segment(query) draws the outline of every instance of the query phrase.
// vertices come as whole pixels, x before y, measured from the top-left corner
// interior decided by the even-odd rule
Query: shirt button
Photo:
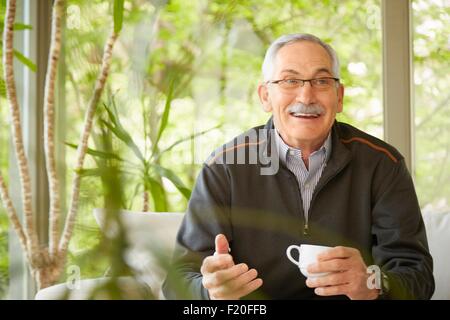
[[[295,151],[293,150],[291,150],[289,151],[290,155],[294,156],[295,155]]]

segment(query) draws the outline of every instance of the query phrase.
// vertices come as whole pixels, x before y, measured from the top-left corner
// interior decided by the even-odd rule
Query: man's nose
[[[315,98],[314,91],[310,82],[308,81],[303,84],[303,86],[299,87],[297,90],[297,95],[296,100],[302,103],[307,105],[315,102]]]

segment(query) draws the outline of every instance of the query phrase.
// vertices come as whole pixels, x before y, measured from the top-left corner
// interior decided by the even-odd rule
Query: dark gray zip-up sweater
[[[321,299],[305,283],[305,279],[296,266],[286,258],[286,248],[293,244],[311,244],[354,247],[360,251],[367,265],[377,264],[386,273],[390,281],[389,298],[429,299],[434,291],[434,281],[432,273],[432,259],[429,253],[424,225],[412,180],[402,157],[397,150],[388,144],[347,124],[336,122],[332,128],[332,152],[312,197],[306,225],[304,216],[301,196],[295,176],[279,162],[272,136],[274,132],[271,118],[266,125],[255,128],[234,139],[214,152],[202,168],[193,191],[184,220],[178,234],[172,269],[169,273],[163,287],[165,296],[169,299],[191,298],[198,299],[208,299],[208,293],[201,283],[200,265],[205,257],[214,254],[214,237],[220,233],[225,234],[230,243],[231,253],[236,264],[244,262],[258,271],[258,276],[263,279],[263,286],[246,298],[292,299]]]

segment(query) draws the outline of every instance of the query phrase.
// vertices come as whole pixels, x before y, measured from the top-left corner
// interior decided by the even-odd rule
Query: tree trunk
[[[148,212],[149,210],[149,195],[148,191],[144,191],[143,196],[143,212]]]
[[[10,198],[7,187],[0,172],[0,197],[11,221],[14,229],[18,235],[23,250],[29,263],[30,271],[40,290],[58,282],[63,272],[67,256],[68,245],[71,238],[77,212],[81,178],[80,173],[83,165],[96,108],[102,94],[109,72],[114,44],[118,37],[118,32],[114,31],[108,39],[104,50],[102,64],[95,88],[86,113],[84,129],[80,137],[81,141],[79,145],[75,176],[73,184],[72,199],[69,212],[61,238],[59,238],[60,200],[55,160],[54,135],[54,91],[57,66],[61,45],[61,23],[64,12],[65,0],[55,0],[53,6],[52,23],[52,34],[48,67],[46,77],[44,105],[45,153],[50,192],[49,246],[40,248],[32,210],[32,204],[31,181],[23,142],[20,112],[16,91],[13,64],[13,42],[16,7],[16,0],[8,0],[7,4],[3,40],[3,60],[5,84],[11,115],[13,144],[19,168],[22,202],[24,217],[23,228]]]
[[[49,264],[47,264],[35,269],[31,269],[31,272],[36,281],[38,289],[39,290],[46,288],[58,282],[61,276],[64,269],[64,263],[62,263],[65,259],[52,259]]]

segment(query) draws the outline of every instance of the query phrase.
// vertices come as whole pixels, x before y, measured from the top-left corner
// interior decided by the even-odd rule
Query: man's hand
[[[311,288],[315,288],[315,293],[321,296],[346,295],[351,299],[365,300],[374,299],[378,297],[379,290],[375,289],[368,289],[367,280],[370,275],[367,272],[367,268],[358,249],[353,248],[338,246],[324,252],[318,256],[318,262],[307,267],[307,271],[311,273],[331,272],[331,274],[321,277],[307,279],[306,285]]]
[[[254,269],[249,269],[245,263],[235,265],[232,257],[229,253],[229,245],[227,239],[223,234],[218,234],[215,240],[215,254],[204,259],[200,270],[203,276],[202,284],[207,289],[212,300],[224,299],[238,299],[250,293],[259,288],[262,284],[262,280],[257,278],[257,271]]]

